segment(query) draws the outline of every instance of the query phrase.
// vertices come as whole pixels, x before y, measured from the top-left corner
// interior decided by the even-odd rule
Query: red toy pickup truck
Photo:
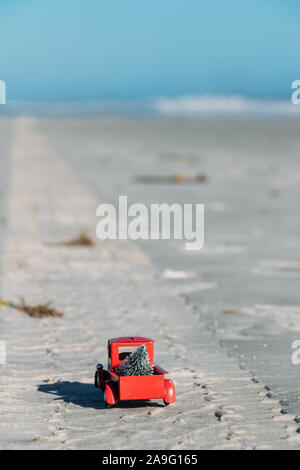
[[[157,365],[153,364],[153,340],[141,337],[121,337],[108,340],[108,370],[104,369],[102,364],[98,364],[96,368],[95,379],[95,387],[101,389],[104,393],[104,399],[106,407],[110,407],[123,400],[134,400],[163,399],[165,405],[175,402],[176,398],[174,385],[171,379],[164,379],[164,375],[168,373]],[[154,374],[141,376],[120,376],[116,374],[116,369],[133,350],[141,345],[145,344],[150,361],[154,367]]]

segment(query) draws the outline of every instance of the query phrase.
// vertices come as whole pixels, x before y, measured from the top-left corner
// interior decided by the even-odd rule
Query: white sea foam
[[[242,115],[247,116],[277,118],[300,118],[300,106],[293,104],[288,100],[273,100],[251,99],[241,96],[236,95],[232,96],[214,95],[202,95],[200,96],[180,96],[172,98],[159,98],[154,103],[154,107],[157,112],[168,117],[192,117],[227,116]]]

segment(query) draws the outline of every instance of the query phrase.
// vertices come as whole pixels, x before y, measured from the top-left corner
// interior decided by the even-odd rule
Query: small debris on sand
[[[207,181],[207,177],[205,174],[201,174],[194,176],[190,176],[183,173],[179,172],[170,176],[152,175],[135,176],[135,183],[150,184],[199,184],[203,183]]]
[[[228,310],[223,310],[223,314],[230,315],[238,315],[238,312],[236,310],[230,309]]]
[[[203,174],[201,174],[195,177],[195,181],[199,183],[203,183],[207,181],[207,176]]]
[[[186,182],[189,178],[186,174],[182,173],[175,173],[175,174],[171,176],[172,181],[176,183],[179,183]]]
[[[225,410],[219,409],[217,410],[216,410],[214,414],[215,414],[216,418],[220,421],[222,420],[223,416],[224,416],[228,413]]]
[[[19,304],[17,304],[7,303],[7,305],[25,313],[30,316],[37,318],[50,317],[63,317],[63,313],[50,306],[52,302],[50,302],[43,304],[39,304],[35,306],[30,306],[26,304],[24,299],[22,298],[21,297]]]
[[[65,246],[69,247],[76,246],[94,246],[95,244],[91,237],[85,233],[81,233],[78,237],[73,239],[59,242],[48,243],[48,244],[56,246]]]
[[[162,277],[165,279],[177,280],[178,279],[189,279],[195,277],[195,273],[191,272],[181,271],[177,271],[170,269],[165,269],[162,274]]]

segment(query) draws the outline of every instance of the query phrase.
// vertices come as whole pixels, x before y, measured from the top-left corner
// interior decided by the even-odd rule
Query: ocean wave
[[[241,96],[236,95],[232,96],[220,96],[203,95],[201,96],[180,96],[172,98],[159,98],[154,103],[154,108],[159,114],[170,117],[188,117],[186,118],[217,116],[224,117],[229,116],[245,116],[277,118],[300,118],[300,105],[296,105],[287,100],[273,100],[251,99]]]
[[[224,119],[228,118],[275,119],[300,119],[300,105],[295,105],[289,100],[272,100],[252,99],[241,96],[206,95],[192,96],[185,95],[174,97],[155,97],[151,99],[121,100],[101,100],[58,102],[9,101],[6,105],[0,105],[0,115],[28,115],[62,117],[69,116],[75,116],[82,117],[89,116],[124,117],[139,117],[199,119],[219,118]]]

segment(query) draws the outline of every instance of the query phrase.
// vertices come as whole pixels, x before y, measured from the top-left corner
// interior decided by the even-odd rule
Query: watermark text
[[[296,90],[292,93],[291,100],[293,104],[299,104],[300,102],[300,80],[296,80],[292,82],[292,84],[291,88],[294,89]]]
[[[118,202],[118,208],[111,204],[105,203],[101,204],[97,207],[96,214],[100,219],[96,228],[96,235],[101,240],[109,239],[112,240],[120,239],[143,240],[185,240],[185,250],[202,250],[204,243],[204,204],[183,204],[175,203],[170,205],[165,203],[159,204],[150,204],[150,210],[145,204],[139,203],[128,205],[127,196],[121,195]]]

